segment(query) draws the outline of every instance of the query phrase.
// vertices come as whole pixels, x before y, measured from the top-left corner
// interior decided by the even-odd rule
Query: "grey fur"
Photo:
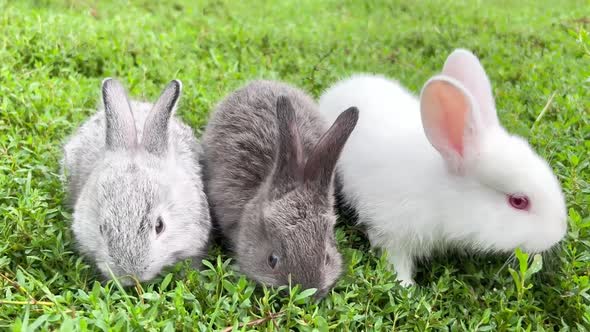
[[[74,208],[72,229],[81,252],[94,261],[104,276],[110,277],[109,269],[118,277],[130,275],[143,281],[150,280],[159,274],[163,268],[186,258],[198,259],[206,253],[211,227],[209,208],[204,191],[199,160],[202,150],[190,127],[173,115],[181,92],[181,82],[175,80],[169,84],[155,104],[134,101],[129,102],[123,86],[115,79],[105,79],[102,89],[104,110],[100,110],[82,125],[65,145],[62,166],[70,201]],[[164,229],[158,236],[154,228],[159,216],[164,221]],[[133,283],[129,277],[121,280],[126,284]]]
[[[341,273],[342,258],[337,249],[333,230],[335,223],[333,188],[334,168],[340,152],[357,121],[359,111],[353,108],[344,112],[329,131],[320,116],[316,103],[302,91],[283,83],[268,81],[254,81],[233,93],[218,105],[208,125],[203,138],[206,188],[213,215],[233,250],[242,271],[259,282],[270,285],[287,285],[289,273],[292,281],[308,288],[318,288],[318,296],[323,296],[333,285]],[[278,255],[279,260],[274,270],[268,262],[271,253]]]

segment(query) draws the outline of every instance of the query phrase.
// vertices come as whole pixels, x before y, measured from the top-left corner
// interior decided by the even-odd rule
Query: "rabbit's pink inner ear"
[[[497,116],[493,94],[490,81],[483,66],[475,55],[468,50],[458,49],[449,55],[445,63],[442,71],[443,75],[451,77],[462,83],[466,90],[470,92],[478,106],[481,115],[481,119],[485,125],[498,125],[499,121]]]
[[[447,160],[453,162],[458,159],[462,159],[464,148],[465,129],[468,119],[468,113],[470,109],[470,103],[466,95],[450,83],[442,80],[428,82],[422,94],[421,101],[421,113],[423,125],[426,135],[431,143]]]

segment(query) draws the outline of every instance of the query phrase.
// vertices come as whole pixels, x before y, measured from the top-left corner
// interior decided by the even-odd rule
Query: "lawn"
[[[475,330],[584,331],[590,329],[590,41],[590,14],[587,1],[456,1],[294,1],[258,2],[173,0],[159,4],[147,0],[124,4],[99,1],[0,1],[0,329],[25,330],[232,330],[406,330]],[[440,69],[448,53],[457,46],[470,49],[480,57],[493,83],[501,122],[511,131],[526,137],[540,154],[549,160],[563,186],[569,208],[569,231],[566,239],[550,254],[543,256],[543,267],[522,253],[515,261],[506,256],[475,257],[450,253],[419,265],[416,288],[405,289],[398,285],[382,254],[371,250],[361,228],[343,218],[336,229],[337,239],[346,263],[343,277],[323,301],[314,302],[309,293],[294,289],[289,296],[276,290],[259,287],[232,268],[231,258],[216,245],[211,249],[201,271],[192,270],[188,262],[180,263],[152,283],[126,289],[115,283],[101,283],[94,268],[77,254],[69,227],[72,217],[59,176],[61,145],[71,132],[94,111],[100,96],[100,82],[107,76],[119,77],[135,97],[154,100],[167,82],[176,77],[185,83],[179,113],[201,135],[213,105],[229,92],[253,78],[280,79],[299,86],[317,97],[333,82],[355,72],[376,72],[397,78],[415,92]]]

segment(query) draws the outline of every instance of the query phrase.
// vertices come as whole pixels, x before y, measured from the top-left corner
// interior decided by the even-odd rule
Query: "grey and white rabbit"
[[[234,252],[241,271],[258,282],[274,286],[287,285],[291,275],[291,282],[307,288],[317,288],[316,297],[324,296],[341,274],[342,258],[337,248],[334,236],[335,217],[333,191],[334,169],[342,148],[357,122],[359,112],[353,107],[343,112],[329,129],[321,118],[315,101],[303,92],[284,83],[260,80],[254,81],[231,94],[216,107],[203,137],[206,188],[213,216]]]
[[[182,83],[177,80],[171,81],[155,104],[133,101],[129,102],[125,89],[118,81],[110,78],[102,82],[102,96],[104,107],[83,124],[65,145],[62,166],[70,198],[74,208],[72,229],[81,252],[94,261],[104,276],[110,277],[109,269],[116,277],[131,276],[142,281],[153,279],[165,267],[187,258],[198,258],[205,254],[211,229],[210,213],[203,187],[199,160],[202,150],[190,127],[180,121],[174,114],[181,93]],[[132,278],[123,278],[122,283],[131,284]]]

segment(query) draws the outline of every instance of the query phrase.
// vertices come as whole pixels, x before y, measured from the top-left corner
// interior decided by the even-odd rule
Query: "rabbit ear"
[[[427,82],[422,90],[420,102],[422,122],[425,133],[429,141],[440,153],[451,169],[460,174],[464,168],[464,155],[466,150],[472,151],[477,150],[477,140],[487,128],[483,123],[472,95],[464,88],[460,82],[445,76],[440,75],[434,77]]]
[[[304,180],[318,185],[320,190],[327,190],[330,186],[335,167],[345,143],[355,127],[358,120],[359,112],[356,107],[351,107],[339,115],[331,127],[320,139],[311,153],[305,165],[304,172]]]
[[[164,155],[167,151],[168,139],[168,128],[169,120],[173,111],[174,111],[178,102],[182,88],[182,83],[178,80],[173,80],[168,84],[151,110],[144,125],[142,143],[145,150],[153,154],[160,156]]]
[[[465,89],[471,93],[481,113],[482,122],[486,125],[498,125],[499,121],[497,116],[494,99],[489,79],[482,65],[476,56],[468,50],[462,49],[457,49],[448,56],[443,68],[442,74],[450,77],[462,83]]]
[[[273,183],[275,188],[283,188],[286,184],[301,180],[303,167],[303,148],[300,135],[298,131],[295,116],[295,111],[289,99],[285,96],[278,96],[276,106],[276,110],[279,138],[279,146],[276,166],[273,177]]]
[[[137,146],[137,139],[135,123],[128,99],[124,88],[120,82],[111,78],[107,78],[102,83],[102,95],[106,119],[106,148],[112,151],[122,149],[131,149]]]

